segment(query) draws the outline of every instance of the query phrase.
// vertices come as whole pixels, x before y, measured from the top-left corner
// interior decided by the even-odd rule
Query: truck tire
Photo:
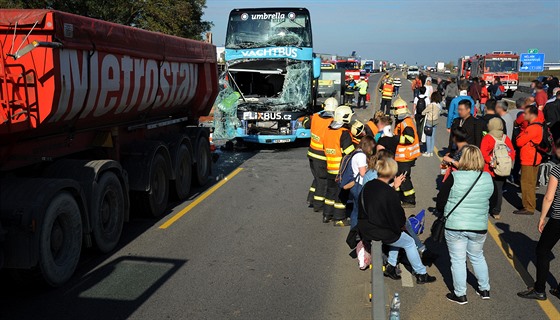
[[[211,157],[209,140],[205,137],[200,137],[197,142],[197,151],[196,149],[197,160],[195,172],[195,181],[198,186],[203,186],[208,183],[210,175],[212,162]]]
[[[190,192],[193,177],[192,176],[193,171],[192,162],[192,157],[190,151],[187,146],[183,144],[178,148],[176,157],[177,161],[175,172],[175,180],[171,184],[174,193],[178,200],[183,200],[187,198]]]
[[[39,247],[39,266],[44,280],[50,285],[54,287],[60,286],[70,279],[76,268],[80,257],[82,241],[82,223],[79,206],[73,196],[67,192],[63,191],[52,198],[45,212],[43,221],[41,227]]]
[[[155,156],[151,164],[149,182],[150,180],[150,191],[142,193],[141,197],[143,204],[143,208],[151,217],[160,217],[164,212],[167,206],[169,194],[169,176],[165,159],[162,155],[158,153]]]
[[[511,90],[507,90],[506,93],[506,97],[508,98],[512,98],[514,95],[515,91]]]
[[[96,246],[100,252],[105,253],[112,251],[117,245],[121,236],[125,215],[125,200],[123,188],[117,176],[113,172],[107,171],[100,178],[92,196],[92,203],[91,222],[93,235]]]

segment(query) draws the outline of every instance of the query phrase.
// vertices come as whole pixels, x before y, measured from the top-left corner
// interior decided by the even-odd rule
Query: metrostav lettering
[[[142,111],[150,107],[157,108],[186,104],[192,100],[196,92],[198,69],[195,64],[174,62],[160,62],[150,59],[142,59],[96,52],[89,58],[91,67],[88,67],[88,52],[73,50],[60,50],[61,93],[58,103],[58,107],[49,122],[56,122],[63,118],[67,120],[73,119],[79,114],[82,119],[93,113],[93,117],[100,117],[110,113],[117,115],[129,112],[133,110]]]
[[[298,58],[298,49],[294,48],[286,47],[279,47],[277,48],[271,48],[252,50],[242,50],[241,53],[244,57],[285,57]]]

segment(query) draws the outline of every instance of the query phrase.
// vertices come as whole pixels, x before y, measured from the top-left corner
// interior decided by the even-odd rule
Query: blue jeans
[[[350,228],[354,228],[357,225],[358,221],[358,212],[360,201],[360,194],[363,187],[363,186],[358,183],[356,183],[350,190],[350,194],[351,198],[353,201],[353,206],[352,211],[350,217]]]
[[[433,128],[433,132],[431,136],[427,136],[426,134],[426,152],[431,153],[435,152],[434,151],[436,135],[436,131],[437,125],[435,125],[431,128]],[[429,125],[427,122],[426,127],[429,127]]]
[[[471,232],[445,230],[445,237],[448,248],[451,261],[451,268],[453,280],[454,292],[456,296],[462,296],[466,295],[467,285],[467,278],[466,257],[468,256],[473,268],[474,273],[478,281],[479,290],[490,290],[488,267],[483,252],[484,243],[487,235]]]
[[[406,254],[409,261],[413,269],[416,274],[426,274],[426,267],[422,263],[416,244],[413,238],[406,233],[401,231],[401,236],[396,242],[389,244],[388,263],[393,266],[397,266],[397,261],[399,249],[401,248],[405,249]]]

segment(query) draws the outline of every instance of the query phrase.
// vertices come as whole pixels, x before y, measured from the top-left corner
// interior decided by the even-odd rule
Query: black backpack
[[[421,115],[422,113],[426,108],[426,103],[425,99],[427,98],[421,98],[419,96],[416,105],[416,113],[417,115]]]
[[[543,158],[543,162],[544,162],[551,158],[555,151],[555,147],[553,135],[552,135],[550,130],[546,123],[535,122],[529,125],[538,125],[542,127],[542,138],[540,143],[535,146],[537,151],[537,152],[541,154]],[[536,162],[536,154],[535,156],[535,164]]]

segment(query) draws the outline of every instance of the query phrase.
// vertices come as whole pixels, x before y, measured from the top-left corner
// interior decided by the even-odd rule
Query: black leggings
[[[545,293],[545,286],[550,267],[550,255],[553,248],[560,239],[560,219],[549,219],[541,234],[536,250],[537,260],[536,264],[537,274],[537,278],[534,287],[535,291],[541,293]]]

